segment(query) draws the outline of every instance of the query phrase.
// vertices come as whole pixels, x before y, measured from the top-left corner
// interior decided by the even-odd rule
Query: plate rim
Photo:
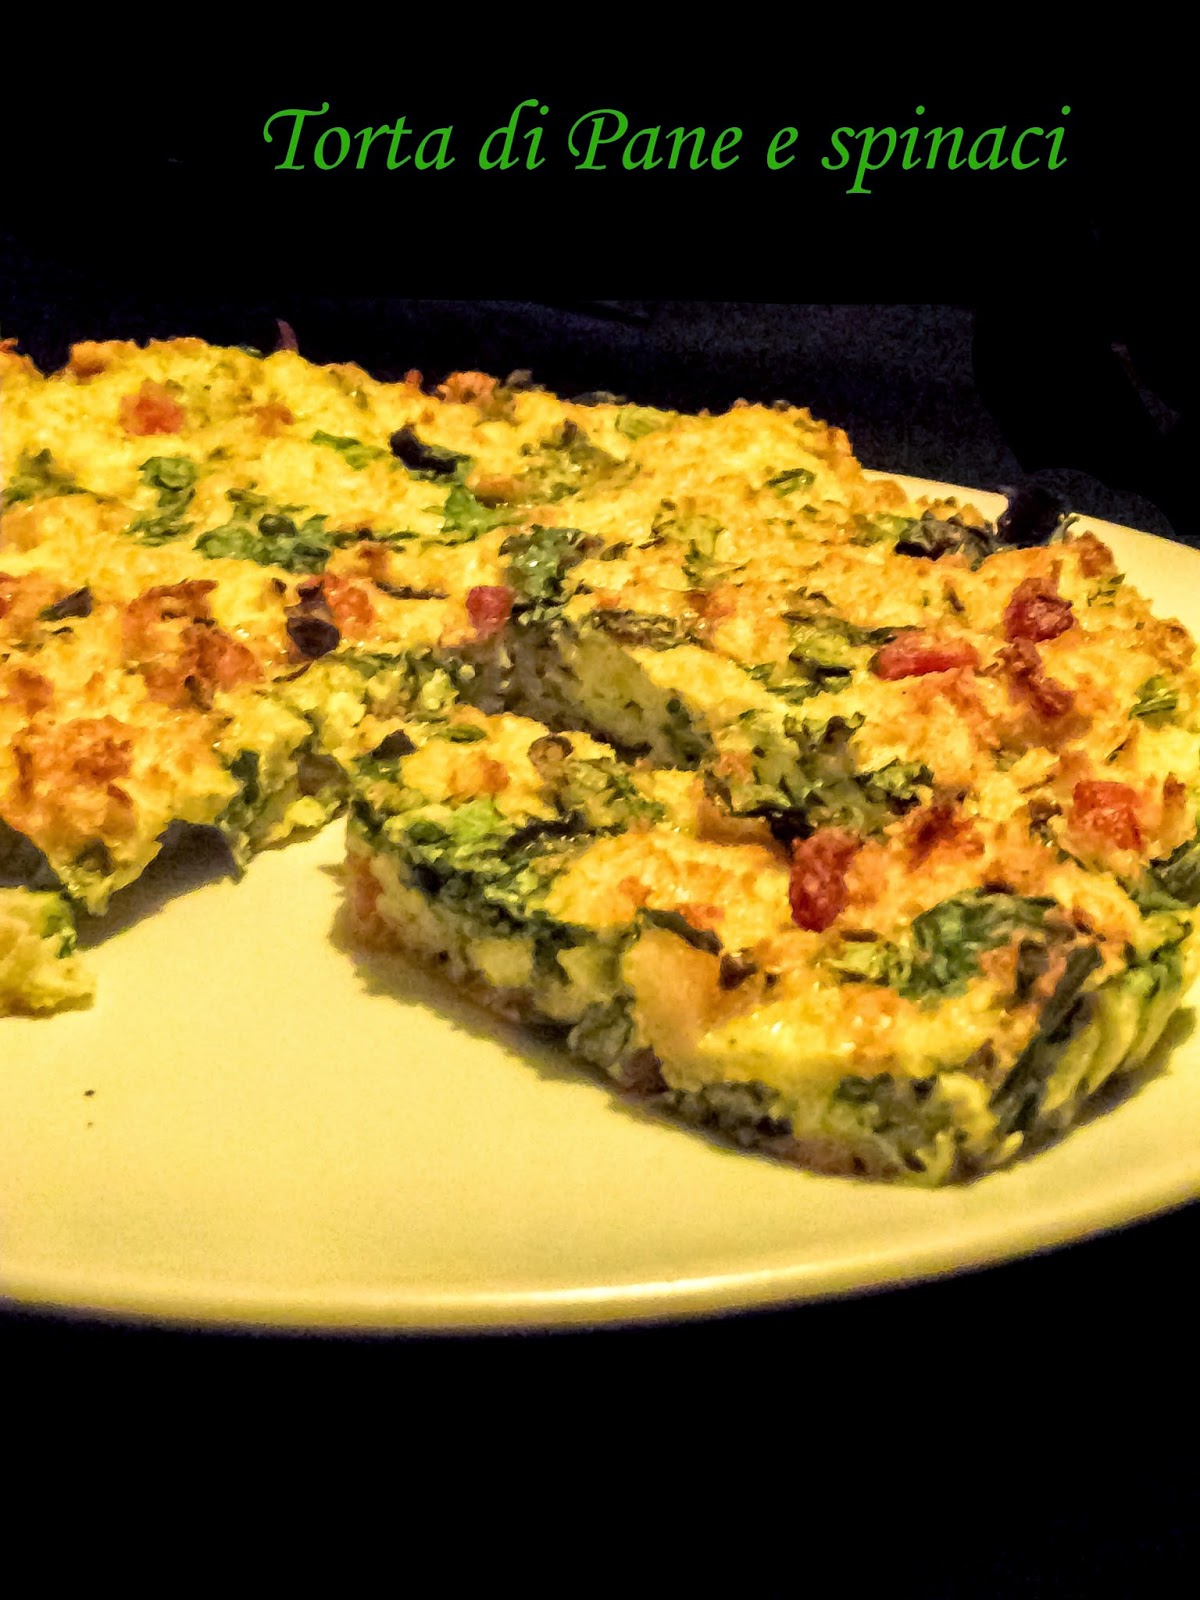
[[[648,1283],[581,1285],[554,1290],[433,1294],[348,1292],[341,1296],[249,1289],[241,1295],[226,1288],[208,1292],[165,1278],[123,1282],[117,1277],[83,1290],[79,1280],[50,1274],[0,1283],[0,1312],[36,1313],[196,1331],[386,1335],[492,1334],[521,1331],[564,1331],[681,1323],[856,1298],[968,1275],[1082,1244],[1182,1209],[1200,1199],[1200,1163],[1170,1183],[1073,1209],[1058,1208],[1018,1243],[1001,1229],[965,1251],[951,1242],[864,1258],[861,1253],[836,1263],[722,1273]]]

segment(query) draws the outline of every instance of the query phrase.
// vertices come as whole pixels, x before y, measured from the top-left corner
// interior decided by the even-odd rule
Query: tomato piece
[[[150,380],[145,380],[136,395],[125,396],[120,403],[119,420],[124,431],[132,437],[179,432],[186,422],[186,413],[166,387]]]
[[[515,592],[506,586],[476,586],[469,590],[466,599],[467,613],[479,640],[489,639],[502,631],[510,618]]]
[[[890,681],[948,671],[963,667],[978,669],[979,655],[967,640],[939,639],[914,631],[902,634],[879,650],[872,663],[872,670],[877,677]]]
[[[1088,577],[1114,575],[1117,569],[1111,550],[1092,533],[1086,532],[1073,539],[1072,545],[1076,553],[1082,574]]]
[[[321,581],[321,591],[337,626],[344,634],[354,625],[364,629],[374,620],[375,614],[371,598],[365,589],[336,574],[325,574]]]
[[[1076,625],[1071,603],[1059,595],[1054,584],[1041,578],[1033,577],[1023,580],[1014,590],[1004,614],[1005,638],[1011,642],[1022,639],[1040,643],[1057,637]]]
[[[1140,805],[1136,792],[1127,785],[1117,782],[1086,779],[1076,784],[1073,791],[1072,824],[1121,850],[1140,850],[1144,842],[1139,815]]]
[[[983,848],[969,817],[965,816],[959,806],[944,800],[936,801],[914,813],[906,829],[906,841],[910,867],[917,867],[924,863],[934,851],[945,846],[957,846],[963,853],[976,854]]]
[[[848,900],[846,876],[851,861],[860,847],[861,841],[847,830],[825,827],[806,839],[793,841],[789,891],[789,900],[794,923],[807,930],[819,932],[829,927],[844,910]]]
[[[1028,639],[1019,639],[1012,642],[1001,654],[1000,658],[1008,673],[1010,697],[1027,703],[1039,717],[1048,722],[1057,721],[1073,710],[1076,697],[1071,689],[1047,674],[1036,646]]]
[[[219,628],[193,624],[188,630],[188,649],[191,656],[189,676],[197,677],[203,685],[226,690],[245,682],[256,681],[262,677],[262,671],[257,659],[249,648]]]
[[[497,380],[492,376],[476,371],[458,371],[450,374],[438,388],[438,393],[443,400],[450,403],[478,404],[491,398],[497,386]]]

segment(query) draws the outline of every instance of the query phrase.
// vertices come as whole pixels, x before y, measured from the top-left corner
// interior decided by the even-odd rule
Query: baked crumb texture
[[[1017,497],[997,526],[955,500],[911,503],[898,483],[865,477],[844,434],[799,409],[740,405],[719,416],[670,414],[601,396],[571,403],[520,381],[459,372],[431,391],[417,373],[384,385],[362,370],[184,340],[76,345],[68,368],[45,378],[10,344],[0,348],[0,870],[0,1011],[46,1011],[90,997],[73,952],[73,912],[103,916],[112,894],[144,872],[172,824],[219,829],[237,864],[348,811],[347,907],[360,936],[436,965],[498,1013],[555,1029],[571,1051],[629,1093],[734,1142],[824,1173],[936,1183],[973,1176],[1065,1130],[1104,1083],[1143,1064],[1192,978],[1200,881],[1200,713],[1191,638],[1179,623],[1154,617],[1100,540],[1035,497]]]

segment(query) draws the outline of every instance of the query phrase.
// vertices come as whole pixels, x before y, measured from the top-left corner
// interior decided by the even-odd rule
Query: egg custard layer
[[[44,1010],[89,999],[70,931],[77,910],[98,918],[180,826],[216,829],[236,865],[348,810],[347,906],[358,935],[438,965],[495,1011],[554,1030],[576,1056],[683,1120],[823,1172],[934,1183],[970,1177],[1067,1128],[1103,1083],[1142,1065],[1193,977],[1200,882],[1200,699],[1191,638],[1125,584],[1107,547],[1035,493],[1016,496],[996,526],[954,501],[910,503],[901,485],[864,475],[843,434],[795,408],[739,405],[719,417],[650,410],[601,396],[570,403],[529,385],[462,372],[427,394],[418,374],[384,385],[357,367],[181,341],[76,345],[66,370],[46,378],[8,345],[0,367],[0,1010]]]

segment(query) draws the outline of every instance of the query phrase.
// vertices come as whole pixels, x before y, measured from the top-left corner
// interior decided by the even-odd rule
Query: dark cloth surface
[[[22,1313],[0,1316],[0,1358],[8,1378],[8,1460],[28,1461],[21,1422],[51,1455],[54,1488],[84,1460],[91,1499],[112,1483],[124,1508],[166,1501],[172,1514],[198,1518],[204,1545],[246,1518],[252,1539],[301,1559],[330,1540],[347,1579],[366,1550],[377,1550],[395,1584],[431,1568],[452,1593],[473,1574],[493,1583],[517,1574],[526,1593],[599,1593],[605,1562],[616,1563],[623,1592],[776,1593],[890,1593],[925,1600],[980,1596],[1169,1596],[1193,1592],[1197,1498],[1192,1266],[1200,1246],[1200,1211],[1192,1209],[1030,1261],[869,1297],[684,1325],[537,1335],[370,1339],[204,1333],[74,1322]]]

